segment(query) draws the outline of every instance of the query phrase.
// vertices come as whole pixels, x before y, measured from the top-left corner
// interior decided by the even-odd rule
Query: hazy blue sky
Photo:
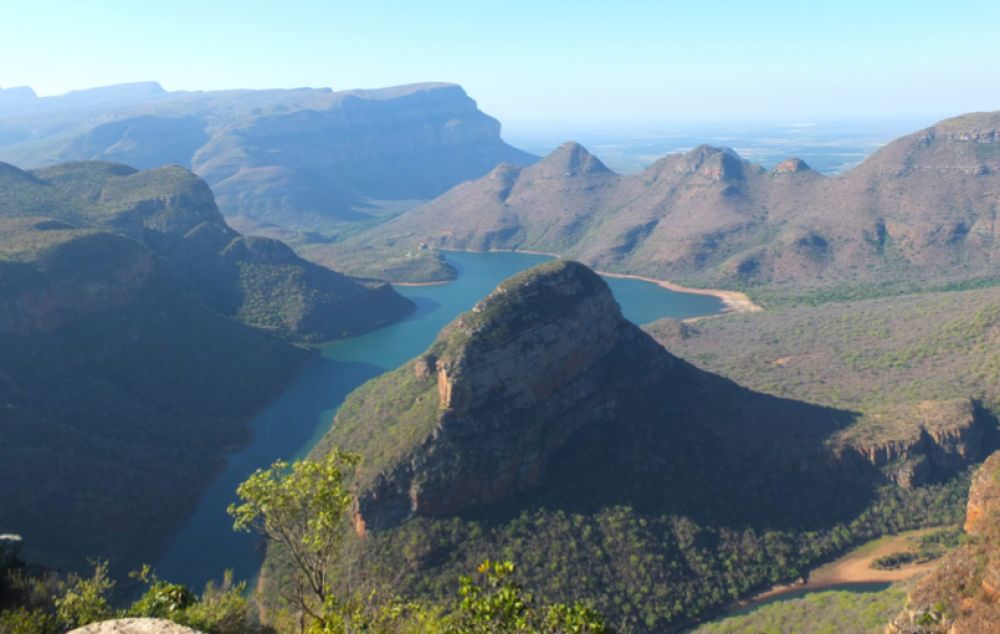
[[[486,111],[504,120],[639,121],[770,119],[809,120],[842,117],[929,117],[1000,108],[1000,67],[996,64],[1000,34],[1000,1],[842,0],[822,2],[661,1],[410,1],[132,0],[4,0],[0,5],[0,86],[31,85],[42,95],[119,82],[156,79],[168,89],[196,89],[319,86],[341,89],[437,80],[461,83]]]

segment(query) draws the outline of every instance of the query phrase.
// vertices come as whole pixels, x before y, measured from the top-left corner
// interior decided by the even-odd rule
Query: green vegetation
[[[0,520],[4,526],[30,536],[31,558],[39,564],[80,571],[89,552],[108,557],[126,567],[137,567],[148,553],[157,551],[194,504],[190,492],[200,490],[217,469],[224,451],[247,440],[246,422],[308,358],[307,351],[267,337],[218,314],[161,283],[155,283],[111,313],[77,314],[74,321],[56,330],[26,335],[0,334],[0,407],[4,413],[0,433],[0,476],[6,484]]]
[[[145,592],[128,606],[119,608],[112,605],[115,582],[109,577],[107,564],[102,562],[95,565],[91,576],[85,578],[72,573],[63,580],[48,572],[34,578],[17,572],[10,574],[5,583],[7,606],[0,605],[0,631],[4,634],[62,634],[68,630],[109,619],[129,617],[148,617],[165,619],[194,628],[207,634],[268,634],[274,630],[259,623],[252,602],[246,598],[246,583],[233,584],[232,575],[227,572],[221,585],[209,583],[200,597],[185,587],[161,580],[152,575],[148,567],[132,575],[147,587]]]
[[[384,285],[365,285],[300,258],[279,241],[241,237],[226,225],[206,184],[193,174],[175,165],[141,172],[117,163],[80,162],[28,172],[0,164],[0,366],[0,475],[7,484],[0,525],[30,535],[30,557],[39,564],[80,572],[87,556],[97,554],[124,568],[137,567],[144,556],[157,551],[193,505],[193,497],[217,469],[225,451],[246,441],[246,421],[272,398],[309,355],[301,342],[328,340],[370,329],[406,314],[413,305]],[[70,512],[74,522],[60,520]]]
[[[537,605],[532,595],[525,592],[513,579],[515,567],[512,562],[493,562],[486,560],[476,568],[477,578],[463,576],[460,581],[459,595],[461,599],[458,608],[442,629],[445,633],[464,634],[490,634],[501,632],[532,634],[602,634],[609,631],[601,616],[595,611],[579,603],[569,606],[562,604]]]
[[[242,502],[229,507],[236,530],[255,530],[289,562],[289,572],[280,581],[281,606],[279,621],[313,634],[345,634],[358,631],[390,632],[419,631],[446,634],[601,634],[607,630],[600,615],[580,602],[569,605],[538,602],[516,582],[512,562],[479,562],[476,577],[461,576],[459,591],[460,601],[439,617],[439,609],[420,603],[405,603],[396,598],[394,584],[364,587],[362,575],[333,573],[344,570],[342,563],[346,556],[348,512],[353,497],[346,485],[361,460],[357,455],[334,449],[317,461],[277,462],[266,470],[259,470],[237,489]]]
[[[314,629],[320,632],[330,630],[336,621],[341,621],[343,612],[327,576],[333,562],[339,555],[346,512],[353,498],[344,483],[360,460],[357,455],[333,451],[321,461],[300,461],[291,465],[280,460],[266,470],[259,470],[237,488],[241,503],[231,505],[227,511],[234,517],[234,530],[257,532],[293,561],[297,569],[294,584],[285,589],[292,604],[315,623]],[[353,629],[353,624],[347,623],[343,626],[349,631]]]
[[[919,538],[914,549],[892,553],[875,559],[871,564],[872,569],[885,570],[894,570],[910,564],[919,563],[925,563],[940,558],[948,551],[953,549],[962,543],[963,532],[955,529],[947,529],[928,534]]]
[[[282,630],[324,634],[347,634],[351,632],[432,632],[440,634],[599,634],[608,631],[600,615],[586,605],[537,602],[515,579],[512,562],[480,562],[475,577],[461,576],[458,603],[443,612],[427,604],[403,602],[385,593],[396,590],[390,586],[370,589],[359,588],[351,579],[332,575],[344,554],[348,509],[354,497],[345,485],[360,461],[358,455],[332,450],[319,461],[276,462],[269,469],[259,470],[237,488],[242,503],[231,505],[228,512],[234,517],[234,530],[255,530],[291,562],[292,574],[280,584],[284,608],[277,611]],[[153,578],[145,567],[137,576],[149,585],[148,591],[130,607],[131,614],[142,613],[190,624],[189,612],[208,602],[209,591],[198,604],[188,589]],[[98,586],[98,596],[85,603],[98,606],[106,616],[106,604],[99,599],[109,587]]]
[[[311,243],[296,245],[298,251],[304,258],[356,277],[388,280],[397,283],[420,283],[443,282],[453,280],[457,277],[457,271],[445,259],[441,253],[425,249],[403,250],[387,249],[375,249],[365,246],[346,245],[338,242],[333,244],[321,243],[317,244]]]
[[[906,596],[905,588],[895,585],[883,591],[869,592],[833,591],[811,593],[802,598],[782,600],[755,608],[747,614],[725,618],[702,626],[694,630],[693,634],[882,634],[889,619],[897,613],[905,602]]]
[[[368,483],[382,470],[403,456],[410,448],[424,439],[433,431],[434,417],[438,407],[437,388],[431,379],[418,377],[409,363],[402,367],[371,380],[355,390],[345,401],[338,411],[338,446],[367,457],[358,468],[357,477],[359,483]],[[318,444],[317,453],[332,449],[332,439],[325,437]],[[383,423],[377,428],[364,422],[377,419]]]
[[[945,292],[809,307],[790,308],[709,319],[679,327],[666,320],[649,325],[648,331],[673,352],[706,369],[721,374],[751,388],[784,397],[883,415],[883,421],[892,417],[891,407],[931,400],[978,399],[988,405],[1000,402],[994,379],[1000,369],[1000,352],[992,343],[1000,330],[1000,288]]]
[[[365,547],[356,562],[342,562],[392,586],[402,596],[446,597],[453,578],[474,565],[480,552],[492,552],[521,563],[525,586],[544,600],[561,602],[592,601],[595,609],[607,615],[611,624],[625,631],[659,631],[689,620],[696,620],[726,604],[771,585],[795,580],[817,565],[878,536],[916,528],[955,523],[962,515],[968,480],[960,478],[948,484],[907,491],[887,486],[873,503],[854,520],[819,530],[773,530],[703,524],[689,517],[671,515],[653,516],[631,507],[609,507],[591,515],[543,509],[526,511],[506,521],[418,518],[390,531],[369,532],[364,541]],[[270,560],[267,574],[280,575],[277,562]]]

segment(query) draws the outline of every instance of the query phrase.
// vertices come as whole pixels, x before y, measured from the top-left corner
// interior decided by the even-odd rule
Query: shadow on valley
[[[877,486],[886,482],[882,473],[870,464],[836,455],[828,445],[833,436],[856,421],[858,413],[757,393],[718,376],[696,371],[676,384],[666,385],[651,403],[633,399],[606,424],[587,426],[555,453],[546,466],[542,484],[519,499],[473,516],[481,521],[502,523],[530,508],[590,515],[605,507],[626,506],[647,517],[674,515],[686,516],[699,524],[771,530],[817,530],[854,519],[875,500]]]

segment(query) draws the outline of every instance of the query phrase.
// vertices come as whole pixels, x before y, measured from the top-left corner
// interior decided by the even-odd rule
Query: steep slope
[[[29,167],[76,160],[104,160],[151,168],[174,162],[192,169],[212,186],[226,215],[249,216],[294,227],[315,228],[337,220],[361,220],[382,209],[436,196],[457,183],[483,175],[500,162],[529,163],[537,158],[503,143],[498,121],[482,113],[458,85],[433,83],[379,89],[336,92],[325,89],[200,92],[167,92],[154,83],[105,87],[56,97],[36,98],[33,93],[4,91],[0,100],[0,159]]]
[[[886,634],[994,634],[1000,631],[1000,528],[1000,452],[990,457],[975,474],[969,494],[967,515],[964,528],[968,536],[968,542],[950,555],[909,594],[907,608],[886,627]]]
[[[570,154],[581,164],[598,164],[581,147],[567,144],[533,167],[502,167],[484,178],[461,185],[434,200],[364,234],[358,239],[390,247],[423,243],[444,248],[495,248],[555,251],[607,269],[709,285],[769,286],[769,293],[802,294],[809,288],[864,284],[938,283],[997,276],[995,216],[1000,199],[1000,113],[978,113],[947,120],[889,144],[856,168],[840,176],[823,177],[795,158],[767,170],[739,158],[732,150],[703,146],[661,159],[639,174],[619,177],[600,169],[561,169]]]
[[[281,242],[244,238],[226,226],[205,183],[176,166],[140,172],[114,163],[74,163],[28,173],[0,163],[0,479],[5,483],[0,501],[0,527],[29,536],[25,559],[52,567],[81,569],[89,557],[109,558],[121,575],[156,557],[231,448],[247,440],[246,421],[280,390],[310,353],[283,340],[329,339],[366,330],[406,314],[413,306],[385,284],[370,288],[298,258]]]
[[[187,289],[224,314],[236,316],[250,325],[302,340],[323,341],[362,332],[399,318],[412,310],[412,304],[383,283],[365,285],[325,268],[300,259],[284,243],[264,238],[246,238],[229,228],[215,204],[211,190],[201,179],[179,167],[164,167],[140,172],[120,164],[86,162],[64,164],[28,173],[0,164],[0,176],[8,185],[0,196],[0,218],[39,216],[71,223],[78,227],[102,228],[124,235],[153,249]],[[31,242],[27,235],[9,236],[5,243],[23,248]]]
[[[665,351],[640,329],[624,320],[605,282],[580,263],[557,261],[515,276],[445,329],[424,356],[359,388],[347,399],[314,456],[336,447],[359,452],[365,458],[358,472],[353,524],[359,538],[344,566],[358,565],[405,596],[446,593],[455,574],[478,558],[497,555],[517,559],[528,572],[532,589],[552,598],[593,600],[619,622],[638,631],[664,631],[761,585],[800,576],[807,565],[859,539],[906,524],[938,521],[951,513],[944,488],[898,489],[875,467],[827,442],[853,423],[855,414],[759,394],[696,368]],[[268,579],[281,579],[281,561],[272,558]]]

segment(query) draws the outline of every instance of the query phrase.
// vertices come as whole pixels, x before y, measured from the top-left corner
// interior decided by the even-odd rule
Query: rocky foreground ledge
[[[73,630],[67,634],[203,634],[197,630],[182,626],[167,620],[148,618],[130,618],[104,621]]]

